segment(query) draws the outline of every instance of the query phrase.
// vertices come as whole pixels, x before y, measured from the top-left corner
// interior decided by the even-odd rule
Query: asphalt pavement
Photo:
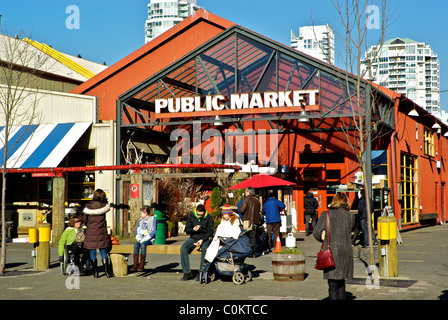
[[[253,279],[245,284],[237,285],[226,279],[219,279],[207,284],[201,284],[197,281],[181,281],[182,274],[179,255],[168,255],[158,254],[148,255],[145,271],[132,273],[125,277],[107,278],[102,272],[97,280],[90,276],[65,276],[61,274],[56,247],[51,247],[50,268],[42,271],[33,270],[32,244],[20,243],[7,243],[6,272],[0,276],[0,300],[18,301],[29,300],[113,300],[153,300],[162,301],[177,300],[178,307],[171,311],[177,314],[192,312],[207,311],[199,309],[187,310],[193,305],[215,301],[233,301],[255,303],[261,308],[258,303],[265,301],[290,301],[303,301],[326,300],[328,296],[328,288],[321,271],[314,269],[314,260],[321,245],[311,235],[307,237],[300,233],[297,238],[297,245],[306,256],[305,280],[294,282],[278,282],[273,279],[273,268],[271,262],[271,253],[254,258],[247,258],[245,262],[251,266]],[[401,232],[403,243],[398,245],[398,277],[390,278],[381,277],[378,283],[372,284],[366,271],[369,259],[368,250],[358,245],[354,247],[354,279],[347,281],[347,300],[373,300],[390,301],[407,300],[418,301],[422,300],[445,301],[446,308],[448,297],[448,224]],[[199,255],[190,255],[192,269],[198,268]],[[166,240],[174,244],[180,244],[186,238],[182,236]],[[375,261],[378,262],[378,251],[375,247]],[[246,311],[233,307],[238,314]],[[260,315],[266,309],[258,309]],[[232,312],[229,306],[226,314]],[[254,308],[249,312],[257,312]]]

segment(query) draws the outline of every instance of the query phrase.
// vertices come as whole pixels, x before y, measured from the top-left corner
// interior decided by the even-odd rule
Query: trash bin
[[[154,210],[154,217],[156,220],[156,236],[154,244],[165,244],[166,242],[166,220],[163,216],[162,212],[158,210]]]

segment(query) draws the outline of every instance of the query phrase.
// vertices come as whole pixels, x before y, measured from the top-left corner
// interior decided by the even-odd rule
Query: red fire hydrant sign
[[[131,198],[139,198],[139,184],[131,184]]]

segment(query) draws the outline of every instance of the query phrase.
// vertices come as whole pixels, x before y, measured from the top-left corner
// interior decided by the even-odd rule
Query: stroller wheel
[[[234,283],[239,285],[244,283],[245,282],[245,278],[243,274],[239,272],[235,272],[232,278],[232,279]]]
[[[247,271],[247,273],[245,277],[245,282],[251,281],[252,279],[252,273],[249,271]]]

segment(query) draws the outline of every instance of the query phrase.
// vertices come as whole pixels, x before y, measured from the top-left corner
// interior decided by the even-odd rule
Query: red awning
[[[229,190],[241,189],[249,187],[258,188],[262,188],[282,186],[294,186],[297,184],[266,174],[257,174],[252,177],[244,181],[233,186],[228,189]]]

